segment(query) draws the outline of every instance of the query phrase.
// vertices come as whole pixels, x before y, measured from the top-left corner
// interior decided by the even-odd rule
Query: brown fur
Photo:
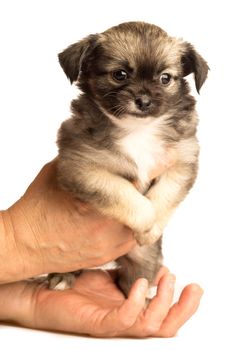
[[[195,110],[195,100],[189,93],[189,88],[184,77],[193,72],[198,92],[207,77],[208,67],[206,63],[190,44],[169,36],[159,27],[141,22],[129,22],[109,29],[103,33],[90,36],[70,46],[58,56],[60,63],[71,82],[75,82],[83,94],[73,101],[71,105],[72,117],[62,124],[58,137],[59,154],[58,161],[58,176],[60,185],[81,200],[90,203],[102,213],[115,218],[132,229],[140,246],[125,256],[118,259],[120,266],[118,283],[126,296],[132,284],[138,277],[145,277],[152,283],[162,262],[161,243],[161,236],[164,228],[176,206],[181,202],[195,181],[196,176],[199,150],[196,137],[197,117]],[[141,125],[148,133],[156,150],[155,163],[165,161],[172,152],[177,161],[152,183],[149,178],[141,178],[139,174],[138,154],[134,155],[134,150],[124,151],[131,139],[137,144],[135,135],[140,135],[139,143],[147,149],[148,141],[141,132]],[[127,76],[126,81],[117,81],[112,73],[123,69]],[[172,76],[168,86],[162,85],[161,77],[164,72]],[[143,152],[142,162],[147,161],[148,154]],[[132,183],[140,184],[137,189]],[[154,128],[152,137],[150,126]]]

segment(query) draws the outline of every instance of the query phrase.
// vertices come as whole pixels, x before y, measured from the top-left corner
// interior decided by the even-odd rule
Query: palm
[[[77,328],[79,328],[79,333],[85,333],[95,335],[107,335],[107,328],[108,328],[111,336],[115,335],[115,324],[109,322],[114,314],[119,312],[120,307],[126,300],[124,296],[108,273],[98,270],[93,271],[85,271],[77,278],[75,284],[72,289],[61,291],[54,291],[43,288],[40,288],[37,297],[36,315],[40,316],[41,312],[53,308],[55,320],[66,320],[66,323],[61,323],[61,330],[66,330],[77,332]]]
[[[46,285],[37,281],[29,282],[20,282],[0,287],[0,291],[5,299],[9,298],[9,304],[12,304],[11,294],[18,295],[18,299],[13,299],[20,309],[18,322],[25,326],[42,329],[55,330],[102,337],[125,336],[143,337],[148,336],[173,336],[187,319],[191,317],[198,307],[202,289],[196,285],[190,285],[185,287],[178,302],[171,307],[173,295],[173,289],[169,287],[172,275],[164,268],[159,274],[157,279],[158,289],[157,294],[145,309],[145,300],[147,285],[140,279],[134,283],[127,300],[107,272],[96,270],[85,271],[77,278],[73,288],[62,291],[49,290]]]

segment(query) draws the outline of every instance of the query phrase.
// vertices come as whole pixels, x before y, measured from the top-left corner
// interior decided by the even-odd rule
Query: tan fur
[[[120,266],[118,284],[126,296],[132,284],[138,277],[146,277],[151,284],[162,262],[161,237],[163,230],[175,208],[184,198],[195,181],[197,170],[199,148],[196,137],[197,115],[194,108],[195,102],[184,79],[186,75],[193,73],[198,92],[207,77],[208,65],[189,43],[169,36],[159,27],[141,22],[129,22],[112,28],[98,35],[93,35],[71,46],[59,55],[60,63],[71,82],[75,81],[84,93],[81,97],[72,102],[72,118],[64,122],[60,129],[58,139],[59,150],[58,165],[58,179],[61,187],[73,193],[75,197],[96,207],[102,214],[115,218],[132,229],[139,245],[148,245],[143,247],[138,247],[125,256],[118,259]],[[113,73],[119,70],[127,71],[126,85],[114,78]],[[159,76],[163,74],[169,74],[171,78],[169,85],[163,86]],[[139,96],[145,99],[150,98],[149,106],[139,106]],[[150,175],[154,172],[158,175],[153,183]],[[164,173],[160,174],[161,165],[166,165]]]

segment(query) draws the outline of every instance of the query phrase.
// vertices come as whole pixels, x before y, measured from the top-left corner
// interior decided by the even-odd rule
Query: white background
[[[182,37],[193,44],[208,62],[211,69],[207,81],[201,91],[200,96],[196,95],[200,117],[199,134],[201,150],[199,175],[196,184],[188,197],[180,207],[171,221],[165,233],[164,246],[165,262],[177,276],[178,286],[182,286],[190,282],[198,282],[204,288],[205,292],[199,311],[181,330],[175,339],[121,340],[102,340],[28,330],[0,325],[0,337],[3,350],[17,347],[27,349],[90,349],[99,346],[103,349],[132,346],[136,348],[173,349],[211,349],[215,347],[229,350],[234,348],[234,342],[232,338],[234,310],[233,296],[234,292],[233,283],[233,206],[234,197],[233,182],[234,175],[233,164],[234,143],[233,80],[234,59],[233,50],[233,12],[230,1],[152,1],[148,0],[140,1],[88,1],[58,1],[23,1],[1,0],[0,5],[0,209],[6,208],[20,197],[42,166],[56,155],[56,133],[61,121],[69,116],[69,102],[74,92],[57,61],[57,53],[70,44],[91,33],[103,31],[109,27],[124,21],[133,20],[142,20],[159,25],[172,35]]]

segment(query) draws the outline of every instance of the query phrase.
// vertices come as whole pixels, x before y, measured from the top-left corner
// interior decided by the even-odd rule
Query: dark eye
[[[166,73],[164,73],[160,76],[160,80],[161,84],[166,85],[168,85],[170,83],[171,79],[172,78],[170,74]]]
[[[119,81],[123,81],[127,79],[128,77],[128,75],[126,71],[122,70],[117,70],[118,71],[114,71],[112,74],[112,75],[114,79],[115,80]]]

